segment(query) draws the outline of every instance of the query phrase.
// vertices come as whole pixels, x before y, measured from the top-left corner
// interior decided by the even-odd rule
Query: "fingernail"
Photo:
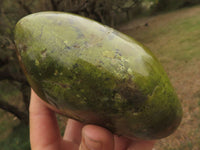
[[[86,136],[83,136],[82,142],[81,145],[81,150],[102,150],[102,145],[100,141],[97,141]]]

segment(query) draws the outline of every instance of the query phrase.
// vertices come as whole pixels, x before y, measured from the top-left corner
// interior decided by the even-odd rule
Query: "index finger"
[[[42,149],[46,146],[48,145],[59,144],[62,138],[61,137],[58,126],[56,117],[54,112],[49,109],[40,98],[36,95],[34,91],[32,89],[31,94],[31,99],[29,111],[30,123],[30,140],[32,149]]]

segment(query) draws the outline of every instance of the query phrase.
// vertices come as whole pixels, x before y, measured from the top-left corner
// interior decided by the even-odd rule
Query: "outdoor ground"
[[[157,142],[155,150],[200,150],[200,76],[200,6],[184,9],[177,11],[146,18],[138,19],[120,27],[119,30],[130,35],[148,47],[158,58],[165,68],[182,104],[184,113],[182,123],[176,132],[170,136]],[[5,150],[29,150],[29,145],[28,128],[20,124],[18,120],[10,114],[0,111],[0,149]],[[12,100],[15,99],[21,94],[17,93],[12,93],[12,95],[5,98]],[[0,97],[4,92],[1,91],[5,88],[0,85]],[[11,91],[15,91],[13,88]]]
[[[156,150],[199,150],[200,148],[200,90],[200,7],[196,5],[196,7],[184,9],[177,11],[146,18],[134,20],[131,22],[119,28],[121,31],[133,37],[142,43],[150,49],[158,58],[165,68],[182,104],[184,112],[182,122],[180,126],[176,132],[172,135],[158,142],[155,147]]]

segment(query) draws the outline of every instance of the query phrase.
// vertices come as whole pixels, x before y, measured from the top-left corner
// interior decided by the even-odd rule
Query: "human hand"
[[[54,112],[46,106],[38,96],[32,90],[30,108],[29,107],[30,115],[30,135],[31,149],[34,150],[152,150],[155,141],[143,141],[131,140],[124,137],[120,137],[111,133],[111,132],[106,129],[99,126],[93,125],[84,125],[77,121],[70,119],[68,121],[65,132],[63,137],[61,136],[57,122],[57,120]]]

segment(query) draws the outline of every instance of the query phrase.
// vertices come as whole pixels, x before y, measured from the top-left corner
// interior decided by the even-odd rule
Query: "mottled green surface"
[[[17,23],[15,31],[15,40],[18,51],[19,60],[28,80],[32,87],[39,96],[46,101],[51,104],[63,114],[69,117],[79,120],[84,123],[91,123],[103,126],[108,129],[117,134],[129,137],[135,137],[145,139],[156,139],[165,137],[172,133],[177,127],[181,121],[182,113],[181,106],[165,72],[155,57],[144,47],[139,43],[127,36],[115,30],[88,19],[74,15],[65,13],[44,12],[30,15],[22,19]]]

